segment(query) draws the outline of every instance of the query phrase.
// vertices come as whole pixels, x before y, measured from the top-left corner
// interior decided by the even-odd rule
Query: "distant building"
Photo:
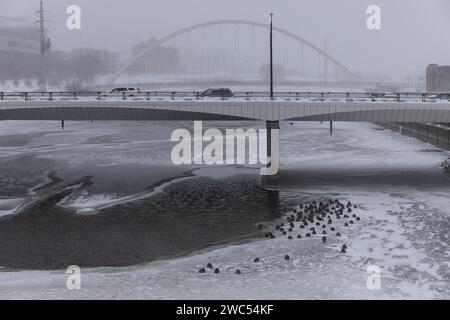
[[[436,64],[431,64],[427,67],[426,74],[426,86],[427,92],[450,92],[450,66],[440,66]]]
[[[155,73],[160,74],[176,72],[179,67],[179,61],[178,50],[174,48],[162,46],[158,46],[157,48],[146,53],[132,65],[128,70],[132,73]],[[140,43],[132,48],[132,56],[134,57],[139,54],[143,52],[147,47],[153,45],[158,41],[153,38],[148,41]]]
[[[91,64],[91,67],[95,73],[102,74],[110,73],[116,70],[116,62],[118,55],[115,53],[102,49],[75,49],[70,52],[70,56],[75,59],[83,60]]]
[[[40,56],[40,36],[35,27],[26,23],[26,21],[21,19],[0,17],[0,80],[12,80],[22,78],[33,78],[37,76],[39,70]]]
[[[75,49],[69,52],[57,50],[52,51],[50,55],[50,80],[56,83],[60,83],[65,80],[72,80],[76,79],[85,82],[91,82],[97,74],[98,75],[107,74],[115,71],[116,67],[117,54],[106,50],[96,49]]]

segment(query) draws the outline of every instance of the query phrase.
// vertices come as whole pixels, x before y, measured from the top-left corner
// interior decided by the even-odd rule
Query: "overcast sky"
[[[50,35],[55,49],[66,49],[82,47],[90,47],[103,48],[116,51],[122,54],[130,54],[130,48],[138,42],[153,37],[157,38],[192,24],[219,19],[242,19],[267,22],[269,12],[274,12],[276,25],[301,36],[321,46],[326,35],[329,40],[329,52],[345,64],[357,72],[384,73],[398,76],[423,72],[428,63],[450,64],[450,0],[275,0],[90,0],[44,0],[48,14]],[[39,0],[0,0],[0,16],[23,16],[30,20],[36,19],[33,15],[39,6]],[[82,10],[82,31],[69,31],[64,24],[67,18],[66,9],[71,4],[78,4]],[[382,10],[382,31],[369,31],[366,27],[366,8],[372,4],[378,4]]]

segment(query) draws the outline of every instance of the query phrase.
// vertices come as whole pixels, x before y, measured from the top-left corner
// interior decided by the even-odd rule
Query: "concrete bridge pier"
[[[279,190],[279,175],[280,155],[279,136],[280,126],[279,121],[266,121],[267,137],[267,142],[266,140],[267,148],[267,159],[270,159],[270,161],[266,166],[261,168],[262,181],[262,185],[263,189],[273,191]]]

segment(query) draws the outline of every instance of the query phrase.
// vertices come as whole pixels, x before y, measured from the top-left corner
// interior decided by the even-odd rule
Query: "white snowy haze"
[[[54,50],[84,47],[102,48],[112,50],[124,55],[130,55],[131,47],[135,44],[153,37],[160,38],[169,33],[193,24],[218,19],[243,19],[267,23],[270,12],[275,12],[275,25],[301,36],[322,47],[326,36],[330,53],[356,72],[371,74],[387,74],[393,77],[403,77],[408,74],[423,74],[428,63],[450,64],[450,42],[447,34],[450,30],[450,2],[446,0],[317,0],[313,1],[299,0],[156,0],[45,0],[45,6],[48,11],[49,28]],[[0,16],[21,16],[33,21],[39,5],[39,0],[0,0]],[[82,10],[82,31],[69,31],[65,25],[67,7],[73,4],[79,5]],[[382,12],[382,29],[378,31],[369,31],[366,26],[366,8],[373,4],[380,5]]]

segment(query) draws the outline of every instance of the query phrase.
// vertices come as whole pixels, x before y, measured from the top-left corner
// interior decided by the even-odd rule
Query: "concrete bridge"
[[[143,97],[137,96],[107,97],[98,92],[97,97],[76,95],[71,98],[66,95],[54,98],[52,94],[38,97],[40,98],[21,95],[7,98],[3,93],[0,100],[0,120],[24,120],[109,121],[149,121],[240,120],[266,121],[267,131],[267,154],[272,162],[268,167],[276,167],[276,171],[263,171],[264,188],[273,190],[278,188],[277,182],[279,159],[279,121],[331,121],[345,121],[423,123],[437,122],[450,123],[450,101],[430,99],[424,94],[416,97],[398,95],[391,97],[376,98],[378,95],[366,96],[346,94],[344,99],[342,96],[322,93],[313,95],[309,92],[309,97],[294,93],[271,100],[264,97],[254,97],[244,96],[226,99],[222,98],[200,98],[197,93],[192,96],[177,97],[174,93],[167,96],[151,97],[148,93]]]
[[[240,120],[275,121],[353,121],[376,122],[414,122],[419,123],[442,122],[450,122],[450,102],[446,100],[441,101],[412,99],[408,100],[382,99],[300,98],[288,98],[271,101],[263,98],[204,99],[188,98],[172,98],[168,97],[148,100],[143,98],[113,99],[104,98],[100,100],[80,98],[76,100],[71,99],[37,100],[6,100],[0,101],[0,120],[61,120],[84,121],[94,120],[99,121],[160,121],[183,120],[189,121],[196,120]]]

